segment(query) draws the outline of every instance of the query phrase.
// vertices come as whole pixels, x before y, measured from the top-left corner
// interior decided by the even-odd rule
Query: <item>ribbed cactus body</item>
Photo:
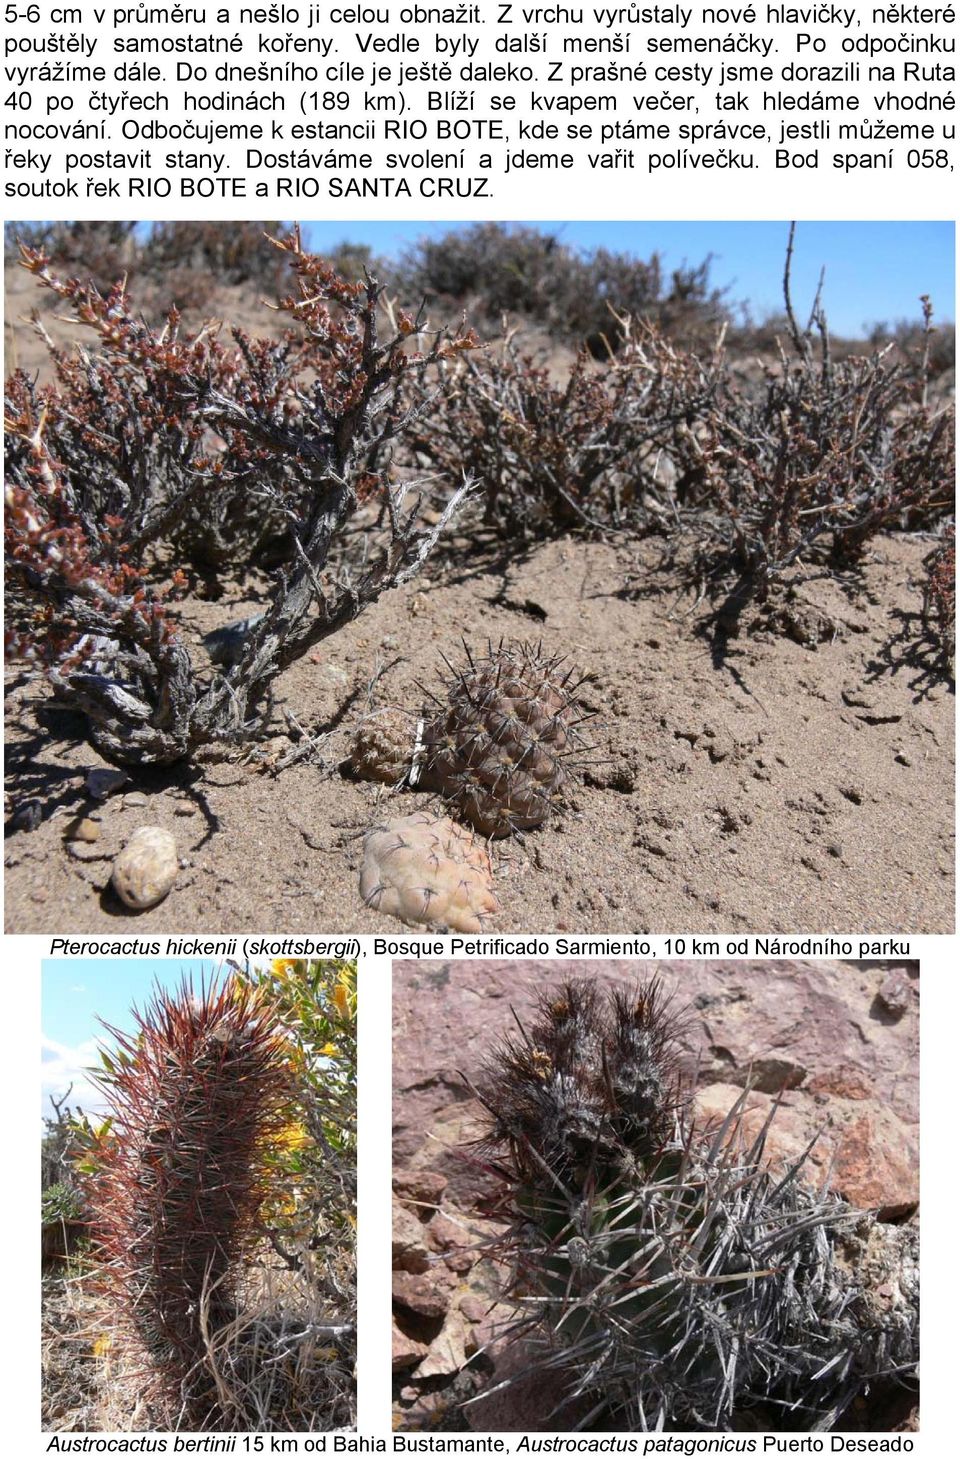
[[[146,1354],[157,1397],[171,1420],[181,1415],[189,1428],[218,1427],[217,1394],[210,1363],[210,1345],[235,1314],[233,1283],[242,1259],[256,1242],[258,1213],[266,1192],[265,1144],[281,1126],[288,1089],[284,1046],[271,1010],[250,991],[232,980],[195,996],[186,984],[175,996],[158,991],[129,1036],[113,1032],[118,1048],[101,1083],[114,1122],[89,1185],[94,1226],[104,1257],[104,1283],[116,1316]]]
[[[389,707],[372,712],[362,721],[355,735],[349,759],[352,770],[362,779],[378,781],[391,785],[399,785],[410,771],[413,761],[416,736],[416,719],[399,708]]]
[[[539,645],[502,643],[480,659],[468,655],[468,663],[455,672],[442,713],[428,721],[424,730],[422,784],[441,793],[470,825],[485,835],[499,837],[538,826],[560,807],[572,763],[585,746],[577,728],[583,714],[576,699],[576,673],[571,669],[564,671],[562,657],[545,655]]]
[[[829,1428],[872,1379],[911,1370],[917,1359],[918,1304],[915,1231],[888,1227],[803,1183],[803,1160],[779,1174],[764,1167],[765,1128],[748,1147],[742,1136],[743,1096],[720,1127],[696,1130],[676,1073],[674,1014],[656,982],[602,1001],[593,985],[580,981],[543,996],[535,1024],[499,1047],[479,1092],[489,1116],[488,1148],[505,1183],[500,1211],[511,1221],[501,1252],[513,1262],[521,1330],[539,1332],[546,1366],[566,1378],[566,1401],[586,1412],[644,1430],[660,1427],[727,1428],[747,1409],[762,1408],[771,1427]]]

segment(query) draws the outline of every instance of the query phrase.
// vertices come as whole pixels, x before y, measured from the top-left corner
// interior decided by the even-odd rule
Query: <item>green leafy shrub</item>
[[[43,1190],[41,1201],[41,1219],[44,1224],[61,1221],[68,1222],[81,1222],[84,1218],[84,1209],[81,1197],[75,1186],[65,1182],[59,1182]]]

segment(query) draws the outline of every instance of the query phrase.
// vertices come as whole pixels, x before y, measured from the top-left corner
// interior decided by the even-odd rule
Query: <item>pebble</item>
[[[12,819],[12,824],[14,829],[32,832],[38,828],[43,818],[42,804],[39,799],[31,798],[20,803],[14,813]]]
[[[101,828],[97,821],[89,817],[80,817],[70,825],[68,832],[68,839],[82,842],[93,843],[99,839],[101,832]]]
[[[124,809],[141,807],[147,805],[147,800],[146,796],[138,792],[134,792],[124,796],[123,801],[123,805]]]
[[[85,785],[87,792],[96,799],[105,799],[129,781],[129,775],[122,771],[110,768],[94,768],[89,771],[86,778]]]
[[[879,1000],[895,1019],[899,1019],[906,1012],[910,1002],[910,988],[908,980],[902,970],[896,969],[888,973],[877,994]]]
[[[134,910],[145,910],[159,903],[170,891],[176,879],[179,867],[176,841],[170,832],[158,826],[142,826],[135,831],[114,862],[111,883],[124,904]]]

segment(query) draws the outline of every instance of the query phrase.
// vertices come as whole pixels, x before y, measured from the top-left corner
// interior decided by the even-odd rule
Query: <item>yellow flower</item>
[[[349,1015],[349,993],[347,988],[340,982],[333,991],[332,998],[338,1013],[342,1019],[346,1019]]]
[[[110,1335],[106,1334],[99,1334],[94,1342],[92,1350],[94,1356],[99,1358],[105,1356],[110,1350],[112,1346],[112,1339]]]
[[[333,1057],[337,1055],[339,1051],[333,1043],[328,1042],[321,1048],[320,1053],[323,1056]]]
[[[296,1197],[291,1193],[268,1202],[268,1209],[275,1218],[279,1219],[293,1216],[297,1210],[297,1204]]]
[[[297,1121],[293,1121],[277,1132],[273,1139],[274,1146],[286,1151],[295,1152],[313,1143],[311,1137],[303,1124]]]
[[[272,959],[271,967],[272,973],[278,977],[284,977],[296,966],[296,959],[286,958]]]

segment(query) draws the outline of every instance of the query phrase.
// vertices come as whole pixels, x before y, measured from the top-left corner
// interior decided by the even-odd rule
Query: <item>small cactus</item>
[[[575,695],[580,682],[574,669],[562,670],[563,658],[545,654],[541,645],[502,642],[476,660],[467,649],[467,664],[456,671],[441,713],[425,724],[421,784],[442,794],[469,824],[486,836],[499,837],[536,827],[561,806],[572,763],[585,747],[578,728],[585,718]]]
[[[493,891],[489,852],[467,830],[446,818],[438,818],[423,811],[376,826],[365,836],[360,891],[365,905],[397,917],[407,923],[471,932],[482,931],[483,917],[498,910]]]
[[[111,1118],[108,1137],[100,1142],[87,1184],[93,1229],[101,1249],[103,1286],[116,1318],[146,1358],[149,1396],[170,1422],[197,1429],[234,1426],[220,1413],[217,1380],[210,1361],[211,1346],[236,1316],[233,1286],[241,1262],[258,1236],[258,1216],[267,1192],[266,1145],[282,1129],[289,1090],[285,1045],[272,1009],[251,989],[232,979],[195,994],[186,982],[174,996],[158,990],[144,1012],[135,1014],[137,1030],[128,1036],[111,1029],[117,1052],[104,1056],[104,1072],[99,1078]]]
[[[676,1015],[656,980],[604,1001],[593,984],[581,980],[542,996],[534,1026],[498,1046],[477,1093],[489,1116],[485,1146],[504,1185],[496,1213],[510,1224],[493,1248],[513,1266],[518,1335],[541,1347],[543,1371],[567,1386],[555,1409],[599,1427],[726,1429],[752,1408],[761,1426],[828,1429],[875,1380],[912,1373],[918,1357],[917,1233],[914,1227],[889,1227],[802,1182],[806,1156],[781,1173],[765,1168],[763,1156],[768,1124],[748,1149],[741,1130],[745,1093],[717,1129],[697,1130],[676,1069]]]
[[[416,736],[416,720],[402,709],[390,706],[373,712],[362,721],[356,733],[349,758],[351,769],[362,779],[380,781],[390,785],[398,785],[410,771],[413,759]]]

